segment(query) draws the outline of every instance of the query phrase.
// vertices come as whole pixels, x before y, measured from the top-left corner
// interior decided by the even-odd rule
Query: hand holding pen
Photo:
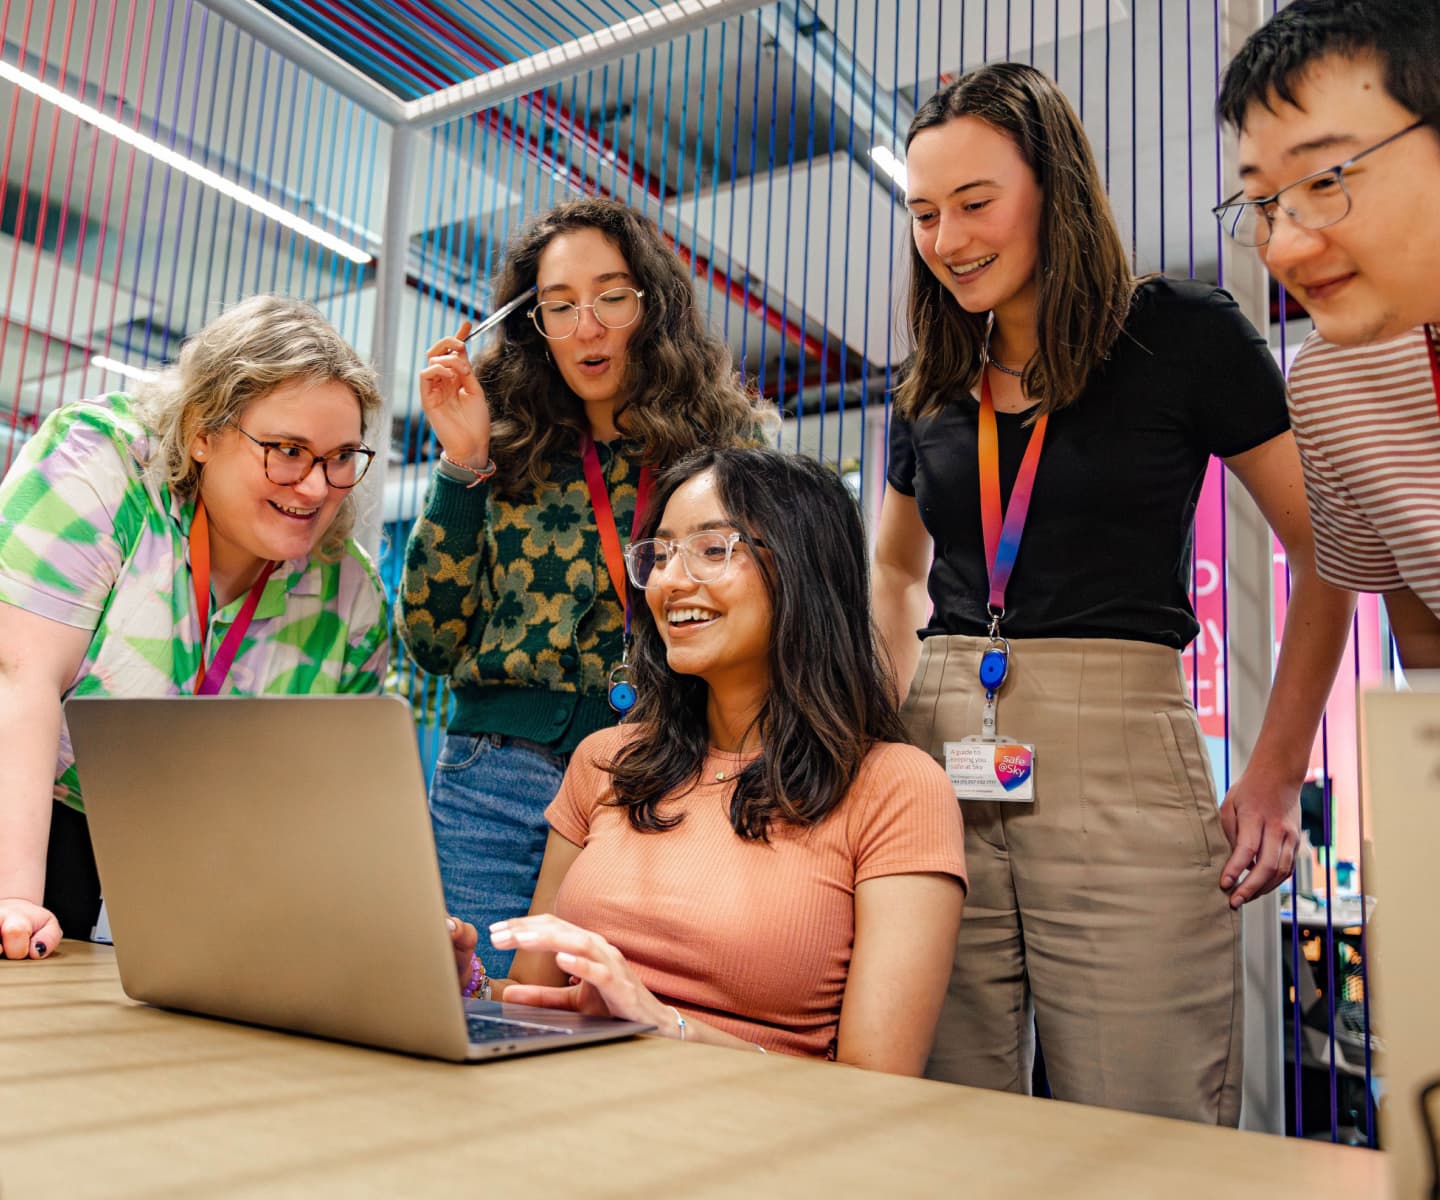
[[[487,471],[489,464],[491,415],[488,403],[470,360],[467,345],[497,325],[522,304],[532,298],[536,290],[532,287],[502,307],[473,329],[469,320],[463,322],[454,336],[443,337],[427,350],[427,365],[419,374],[421,404],[446,457],[478,474]]]

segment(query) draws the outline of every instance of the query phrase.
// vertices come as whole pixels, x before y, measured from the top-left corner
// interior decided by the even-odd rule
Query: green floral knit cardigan
[[[606,568],[578,448],[553,457],[543,485],[514,500],[498,497],[487,482],[471,488],[437,471],[427,492],[425,508],[408,541],[400,600],[400,633],[414,660],[429,673],[448,675],[458,705],[449,732],[460,734],[492,733],[528,739],[567,754],[587,735],[617,719],[606,699],[610,672],[621,660],[624,616],[616,585]],[[621,538],[628,542],[636,503],[640,464],[634,445],[620,442],[597,447]]]

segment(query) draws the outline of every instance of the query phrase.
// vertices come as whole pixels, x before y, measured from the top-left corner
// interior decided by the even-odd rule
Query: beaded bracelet
[[[472,482],[466,485],[467,490],[471,489],[488,480],[496,472],[497,468],[492,459],[487,459],[487,465],[482,469],[478,470],[465,463],[460,462],[452,458],[442,449],[440,456],[441,461],[474,477]]]
[[[462,998],[473,998],[481,992],[484,984],[488,982],[483,965],[477,956],[472,954],[469,980],[462,989]]]

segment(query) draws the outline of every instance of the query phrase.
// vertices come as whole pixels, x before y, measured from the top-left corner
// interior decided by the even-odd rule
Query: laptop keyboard
[[[508,1020],[472,1016],[467,1017],[468,1037],[472,1045],[546,1036],[572,1034],[571,1030]]]

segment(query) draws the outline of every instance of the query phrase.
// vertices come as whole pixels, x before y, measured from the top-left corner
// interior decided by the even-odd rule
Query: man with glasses
[[[1320,574],[1335,586],[1382,593],[1404,666],[1440,668],[1440,375],[1435,326],[1440,317],[1440,7],[1428,0],[1296,0],[1251,36],[1225,72],[1218,105],[1221,116],[1238,131],[1241,191],[1214,209],[1225,233],[1257,251],[1269,270],[1313,319],[1316,326],[1294,361],[1289,378],[1292,425],[1303,457]]]

